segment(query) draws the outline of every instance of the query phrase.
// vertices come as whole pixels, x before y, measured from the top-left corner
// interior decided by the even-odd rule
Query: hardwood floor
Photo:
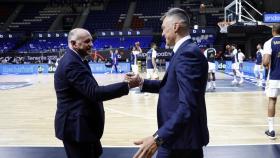
[[[30,82],[34,85],[15,89],[5,90],[0,90],[0,146],[62,146],[62,144],[54,135],[54,116],[56,108],[56,99],[53,84],[53,75],[4,75],[0,76],[0,83],[9,82]],[[215,92],[206,94],[206,99],[208,114],[208,123],[210,134],[210,145],[245,144],[258,144],[279,143],[279,139],[272,141],[265,137],[264,132],[267,127],[267,98],[262,91],[253,91],[249,92]],[[156,107],[158,94],[149,94],[137,93],[137,90],[131,90],[130,94],[124,97],[104,102],[106,114],[106,121],[104,134],[102,140],[103,146],[133,146],[134,141],[153,134],[157,130],[156,117]],[[101,86],[123,80],[123,74],[93,74]],[[279,114],[277,113],[276,122],[276,126],[277,136],[280,137],[279,133]],[[229,79],[230,77],[220,73],[216,74],[218,79]],[[277,104],[277,111],[280,112],[279,101]]]

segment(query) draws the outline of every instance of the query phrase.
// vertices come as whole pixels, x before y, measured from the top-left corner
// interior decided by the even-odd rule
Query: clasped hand
[[[129,88],[134,88],[140,86],[143,82],[142,76],[141,78],[139,74],[129,73],[128,72],[125,76],[125,81],[128,82]]]

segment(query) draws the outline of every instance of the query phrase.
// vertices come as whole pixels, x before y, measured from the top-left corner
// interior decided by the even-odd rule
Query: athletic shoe
[[[265,134],[270,138],[268,139],[276,139],[275,132],[276,131],[271,131],[270,133],[268,129],[266,132],[265,130]]]
[[[242,77],[241,80],[240,79],[239,84],[241,84],[245,81],[244,80]]]
[[[233,80],[231,83],[233,84],[231,85],[236,85],[238,83],[237,80]]]
[[[207,86],[206,91],[211,91],[212,88],[211,83],[208,83]]]
[[[212,82],[212,88],[215,89],[216,89],[216,85],[215,82]]]

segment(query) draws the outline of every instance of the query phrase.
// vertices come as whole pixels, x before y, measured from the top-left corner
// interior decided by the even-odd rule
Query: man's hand
[[[127,73],[125,77],[125,81],[127,81],[129,86],[129,88],[134,88],[139,86],[143,83],[143,79],[137,74],[136,75],[133,73]]]
[[[153,137],[151,136],[146,138],[145,138],[141,140],[137,141],[134,142],[135,145],[141,145],[139,149],[135,155],[134,154],[133,158],[151,158],[154,154],[157,149],[157,147],[156,142],[155,142]]]

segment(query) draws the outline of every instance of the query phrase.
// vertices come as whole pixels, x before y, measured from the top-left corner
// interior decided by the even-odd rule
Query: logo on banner
[[[48,71],[48,73],[54,73],[56,70],[56,66],[53,64],[49,64]]]
[[[226,69],[226,65],[225,61],[218,61],[218,70],[225,70]]]

